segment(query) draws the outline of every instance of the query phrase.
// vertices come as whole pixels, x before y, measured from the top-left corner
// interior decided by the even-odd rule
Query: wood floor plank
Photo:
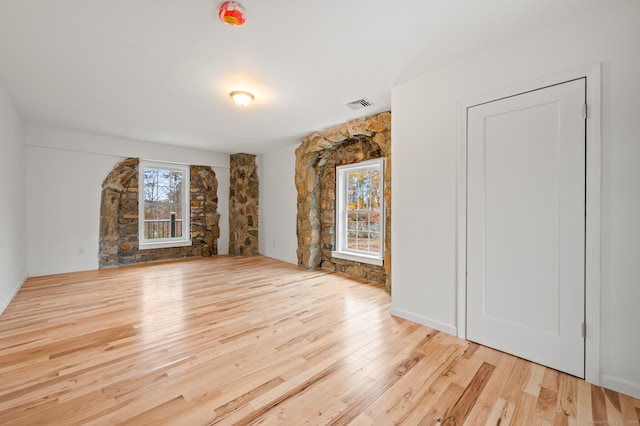
[[[537,396],[535,396],[530,393],[522,391],[515,405],[515,410],[512,419],[511,424],[516,425],[529,425],[534,422],[535,414],[535,409],[537,402]]]
[[[461,352],[454,350],[441,358],[443,361],[441,366],[431,366],[432,373],[425,375],[426,379],[422,379],[422,376],[414,377],[413,380],[419,382],[412,386],[416,387],[415,395],[411,395],[410,398],[401,405],[388,409],[386,414],[394,414],[390,419],[399,424],[415,424],[433,422],[440,423],[445,412],[451,406],[438,406],[438,400],[448,387],[453,384],[452,378],[448,373],[454,364],[460,360],[459,355],[456,355]],[[385,415],[380,418],[385,419]]]
[[[640,418],[638,418],[638,414],[635,409],[634,404],[634,399],[626,395],[620,394],[619,398],[623,423],[628,424],[626,425],[640,424]]]
[[[438,415],[431,412],[436,404],[437,400],[447,387],[452,384],[451,376],[446,373],[451,369],[454,362],[460,359],[460,355],[463,351],[456,345],[442,345],[435,346],[429,351],[425,351],[426,357],[407,374],[369,406],[365,412],[371,418],[375,418],[382,424],[412,424],[417,423],[423,418],[431,413],[431,418]],[[437,358],[440,362],[432,362]],[[448,406],[440,406],[445,409]]]
[[[518,359],[515,364],[513,370],[501,391],[500,397],[514,404],[518,401],[521,392],[529,380],[531,372],[530,365],[526,360]]]
[[[442,425],[462,425],[479,397],[480,394],[486,385],[496,366],[484,362],[473,377],[461,396],[451,408],[443,415]]]
[[[441,424],[444,418],[446,421],[447,408],[455,405],[457,401],[459,401],[465,390],[463,387],[453,382],[451,382],[439,395],[432,407],[420,420],[419,424]]]
[[[604,391],[603,389],[592,385],[591,388],[591,395],[592,413],[594,421],[599,423],[597,424],[602,424],[608,421],[607,409]]]
[[[638,400],[518,358],[388,314],[390,299],[381,287],[322,270],[311,271],[260,256],[238,257],[223,256],[29,278],[0,317],[0,424],[6,425],[219,424],[351,424],[355,425],[400,424],[583,425],[599,421],[638,423],[640,408]]]
[[[532,363],[529,366],[531,373],[523,391],[528,393],[536,397],[538,397],[540,391],[546,368],[538,364]]]
[[[491,425],[507,426],[511,424],[512,419],[515,408],[515,403],[512,403],[500,397],[496,399],[496,403],[493,407],[487,419],[486,424]],[[472,426],[473,422],[468,424]]]
[[[496,366],[495,370],[466,420],[466,423],[470,425],[483,424],[487,423],[494,406],[497,402],[500,391],[504,385],[513,369],[517,359],[516,357],[496,351],[491,351],[491,355],[486,359],[490,364]]]
[[[610,390],[604,387],[605,402],[607,415],[607,421],[611,424],[624,424],[623,416],[621,408],[620,398],[618,393]]]
[[[576,389],[576,398],[575,402],[576,418],[576,422],[578,425],[596,422],[593,416],[592,403],[592,397],[591,393],[592,389],[592,384],[567,376],[567,378],[574,381]]]
[[[573,420],[577,419],[578,389],[578,379],[571,376],[560,374],[559,383],[558,398],[560,409],[565,416]],[[588,410],[591,410],[590,400]]]
[[[535,416],[548,423],[552,423],[555,422],[558,393],[554,390],[543,387],[541,387],[536,404],[535,412]]]

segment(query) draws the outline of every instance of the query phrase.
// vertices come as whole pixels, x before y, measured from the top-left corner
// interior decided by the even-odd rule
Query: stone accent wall
[[[325,154],[329,156],[325,166],[318,170],[319,176],[320,202],[321,268],[327,269],[347,274],[381,284],[386,284],[386,272],[384,266],[379,266],[337,258],[333,258],[331,253],[336,244],[335,231],[336,191],[336,166],[355,163],[371,159],[385,157],[380,147],[367,138],[347,140],[333,150],[326,150]]]
[[[296,150],[296,167],[295,176],[298,199],[297,225],[298,247],[297,253],[299,266],[307,269],[324,268],[346,273],[350,275],[383,284],[387,292],[391,292],[391,250],[391,112],[385,112],[376,115],[351,121],[304,137],[301,145]],[[331,258],[331,250],[335,243],[335,166],[380,157],[386,158],[384,177],[385,221],[385,242],[384,267],[379,267],[363,263]]]
[[[219,237],[219,222],[217,190],[218,184],[213,170],[207,166],[190,166],[191,236],[193,245],[184,247],[139,250],[138,231],[138,171],[139,159],[131,158],[117,164],[102,184],[102,195],[100,225],[99,260],[100,268],[114,267],[158,260],[217,255],[217,241]]]
[[[259,182],[255,155],[241,153],[230,156],[230,198],[229,203],[230,231],[229,254],[235,256],[249,256],[258,254],[259,208]]]

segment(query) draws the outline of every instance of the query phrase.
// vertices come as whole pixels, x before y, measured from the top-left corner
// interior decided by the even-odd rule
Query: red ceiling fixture
[[[223,22],[230,25],[239,26],[243,25],[245,22],[244,8],[236,1],[226,1],[222,3],[219,9],[219,19]]]

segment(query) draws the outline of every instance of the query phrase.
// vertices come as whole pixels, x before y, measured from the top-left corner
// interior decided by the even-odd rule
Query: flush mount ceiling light
[[[231,97],[236,104],[242,107],[246,107],[247,106],[253,101],[254,97],[251,93],[244,91],[234,91],[230,93]]]

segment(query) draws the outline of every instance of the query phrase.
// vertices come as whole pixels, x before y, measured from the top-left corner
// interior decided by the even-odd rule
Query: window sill
[[[140,243],[139,246],[139,250],[144,250],[164,248],[182,247],[191,246],[192,244],[192,240],[181,240],[179,241],[175,240],[173,241],[150,242]]]
[[[371,256],[349,252],[337,251],[332,251],[332,257],[341,259],[370,264],[378,266],[383,266],[383,259],[373,256]]]

